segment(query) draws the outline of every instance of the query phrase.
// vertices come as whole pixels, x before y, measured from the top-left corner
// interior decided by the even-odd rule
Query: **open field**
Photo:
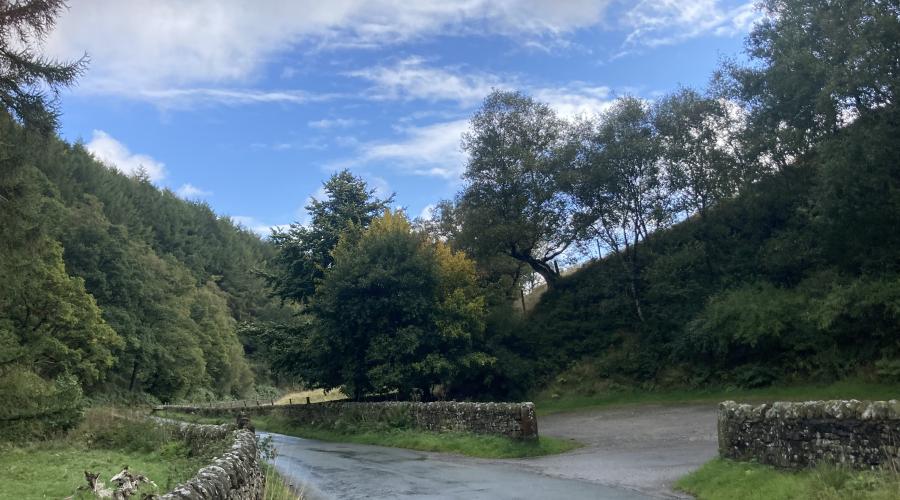
[[[292,403],[305,403],[308,396],[311,403],[316,403],[330,401],[335,401],[347,399],[347,396],[339,390],[334,390],[327,393],[321,389],[316,389],[312,390],[307,390],[291,392],[276,400],[275,404],[280,405]]]
[[[858,500],[890,500],[900,498],[900,475],[895,471],[854,471],[824,466],[809,471],[791,472],[778,470],[768,466],[720,459],[715,459],[676,482],[677,489],[693,494],[700,500]]]
[[[181,456],[166,450],[152,452],[93,449],[65,443],[49,443],[45,444],[19,447],[8,447],[0,449],[0,499],[59,499],[76,493],[78,487],[85,486],[84,470],[102,474],[99,479],[107,481],[127,464],[131,471],[145,475],[157,484],[157,488],[146,485],[140,490],[145,493],[159,493],[167,491],[181,482],[191,477],[205,464],[198,460]],[[75,498],[95,498],[86,493]]]
[[[83,423],[66,434],[50,440],[19,444],[7,443],[0,446],[0,499],[27,499],[62,498],[75,494],[79,487],[86,485],[84,470],[100,474],[100,479],[107,484],[109,479],[127,465],[130,471],[144,475],[156,483],[156,487],[145,485],[140,490],[145,493],[158,493],[167,491],[192,476],[214,456],[222,453],[228,447],[226,442],[199,442],[189,443],[172,439],[168,431],[149,421],[133,420],[121,417],[128,412],[111,409],[94,409],[88,411]],[[83,492],[83,498],[95,498]]]
[[[573,391],[569,393],[549,389],[541,392],[534,400],[537,413],[543,415],[561,412],[620,405],[714,403],[727,400],[734,400],[740,402],[752,402],[842,399],[883,400],[900,398],[900,384],[880,384],[851,380],[847,380],[824,385],[777,386],[755,389],[718,388],[650,391],[634,390],[617,390],[586,395]]]

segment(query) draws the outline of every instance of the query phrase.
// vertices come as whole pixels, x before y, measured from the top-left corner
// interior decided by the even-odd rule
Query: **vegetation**
[[[36,2],[0,2],[0,283],[0,398],[4,404],[2,437],[28,438],[74,427],[89,400],[171,400],[204,396],[233,397],[253,393],[255,378],[268,383],[268,371],[245,338],[256,373],[251,370],[237,326],[239,322],[282,320],[290,316],[268,294],[263,279],[256,273],[274,253],[271,246],[226,218],[220,218],[205,204],[180,200],[173,192],[156,188],[143,173],[130,177],[96,161],[82,144],[68,145],[52,134],[56,113],[53,100],[44,93],[72,83],[84,67],[84,60],[68,63],[51,62],[34,54],[65,3],[55,0]]]
[[[80,425],[68,433],[53,439],[18,445],[0,444],[0,480],[4,485],[0,497],[23,499],[64,498],[77,493],[78,488],[86,485],[84,470],[101,474],[100,479],[106,482],[126,465],[132,471],[141,473],[156,482],[157,488],[145,484],[140,491],[144,493],[159,493],[168,491],[181,482],[191,477],[216,455],[220,455],[227,447],[227,442],[184,442],[172,439],[165,429],[149,421],[131,420],[113,410],[97,409],[90,411]],[[93,495],[82,492],[84,498],[93,498]]]
[[[263,495],[263,500],[301,500],[304,498],[302,491],[298,493],[293,486],[277,471],[275,467],[269,464],[264,464],[265,476],[265,489]]]
[[[694,495],[700,500],[776,500],[780,499],[853,500],[895,499],[900,495],[900,475],[895,471],[886,470],[874,471],[855,471],[829,466],[821,466],[812,470],[800,472],[788,472],[757,464],[736,462],[722,459],[716,459],[676,482],[676,488]]]
[[[0,400],[16,402],[1,409],[2,437],[36,438],[75,427],[89,402],[126,399],[143,402],[277,396],[274,386],[298,382],[312,389],[339,390],[355,399],[390,393],[405,399],[521,398],[569,370],[618,390],[586,390],[579,395],[601,402],[640,390],[729,391],[853,378],[871,388],[900,383],[900,169],[900,114],[896,101],[900,28],[895,5],[873,0],[764,0],[765,18],[747,38],[748,63],[725,62],[705,90],[681,89],[652,103],[629,95],[617,99],[603,115],[567,120],[522,92],[499,90],[488,95],[462,142],[468,156],[463,187],[454,199],[440,202],[431,221],[410,221],[349,171],[338,172],[323,185],[326,196],[309,203],[310,219],[264,241],[198,202],[186,201],[153,185],[145,174],[127,176],[97,162],[81,144],[68,144],[53,135],[53,91],[74,81],[85,62],[47,62],[34,54],[64,3],[52,1],[0,4],[0,331]],[[540,281],[547,290],[533,310],[513,315],[512,306]],[[558,263],[582,263],[579,270],[563,276]]]
[[[575,441],[544,436],[535,441],[515,440],[501,436],[454,432],[433,432],[411,429],[398,422],[358,423],[335,422],[331,425],[325,426],[300,425],[286,418],[273,415],[262,415],[253,417],[253,424],[259,430],[312,439],[413,449],[423,451],[455,453],[482,458],[520,458],[562,453],[576,448],[580,445]],[[215,424],[223,422],[224,418],[199,416],[168,411],[166,416],[191,422]]]
[[[898,389],[896,384],[882,384],[850,379],[822,384],[808,384],[781,385],[758,388],[725,387],[677,388],[644,390],[628,385],[617,384],[592,373],[582,365],[561,374],[534,398],[537,413],[542,415],[561,412],[610,406],[644,404],[661,404],[716,403],[727,400],[750,403],[758,402],[841,399],[876,400],[896,399]]]
[[[896,140],[900,118],[896,105],[898,17],[883,1],[823,2],[808,0],[772,0],[761,3],[767,18],[747,37],[749,66],[726,62],[704,93],[684,88],[651,104],[628,96],[618,99],[604,115],[562,123],[542,105],[517,94],[495,91],[473,119],[465,186],[455,200],[442,203],[438,221],[427,225],[452,245],[471,252],[490,291],[504,298],[488,296],[487,352],[497,358],[485,392],[519,397],[579,362],[591,364],[594,379],[642,389],[724,387],[750,388],[857,377],[874,383],[895,384],[900,346],[895,326],[900,319],[898,249],[900,154]],[[516,297],[494,276],[507,272],[507,282],[524,285],[516,243],[491,236],[514,235],[528,240],[524,247],[534,255],[554,255],[579,259],[596,243],[603,255],[563,278],[537,269],[550,288],[526,317],[508,311]],[[550,221],[535,233],[494,209],[508,205],[531,221]],[[541,115],[553,131],[525,128]],[[477,246],[467,234],[482,237]]]

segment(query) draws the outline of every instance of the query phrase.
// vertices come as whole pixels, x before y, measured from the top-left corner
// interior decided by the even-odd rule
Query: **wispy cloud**
[[[333,119],[325,119],[310,121],[307,124],[309,127],[319,129],[347,128],[364,125],[369,123],[365,120],[350,118],[335,118]]]
[[[180,197],[186,199],[194,199],[207,197],[212,195],[211,191],[204,190],[193,185],[189,183],[185,183],[176,190],[176,194]]]
[[[339,168],[374,162],[388,163],[404,171],[418,175],[435,176],[447,179],[458,179],[465,167],[465,156],[460,148],[461,134],[468,128],[468,120],[462,119],[417,127],[409,127],[402,129],[403,137],[395,141],[366,143],[361,145],[359,155],[352,159],[333,165]]]
[[[134,175],[141,171],[145,172],[149,179],[154,182],[162,180],[166,174],[165,165],[148,155],[132,153],[126,146],[102,130],[94,130],[91,141],[85,145],[86,149],[92,153],[99,161],[128,175]]]
[[[502,76],[470,71],[457,67],[442,67],[428,66],[424,58],[412,57],[397,62],[390,66],[377,66],[349,73],[353,76],[366,79],[373,84],[368,93],[371,98],[382,100],[405,100],[452,101],[465,108],[470,108],[479,103],[494,89],[520,89],[549,104],[561,115],[570,117],[582,114],[591,114],[605,110],[613,98],[611,89],[606,86],[591,85],[584,82],[577,82],[551,87],[526,83],[514,76]]]
[[[464,71],[459,68],[439,68],[427,66],[425,59],[418,57],[410,57],[399,61],[392,65],[380,65],[350,72],[347,75],[367,80],[373,84],[369,92],[372,98],[384,100],[400,99],[449,100],[465,105],[476,103],[485,97],[492,89],[506,86],[497,76],[473,71]]]
[[[114,80],[126,89],[186,88],[212,84],[245,83],[278,54],[302,44],[322,50],[356,47],[381,47],[424,37],[465,34],[495,34],[522,41],[562,39],[576,30],[597,24],[603,20],[607,0],[528,0],[448,2],[444,0],[366,0],[304,1],[258,0],[250,8],[245,0],[206,0],[194,2],[175,0],[159,0],[151,2],[79,2],[64,12],[48,40],[47,49],[50,56],[68,59],[88,52],[92,57],[91,81]]]
[[[746,33],[760,17],[752,1],[743,1],[739,4],[721,0],[643,0],[624,13],[622,23],[630,32],[623,45],[627,51],[642,47],[649,48],[677,43],[684,40],[708,34],[727,36]]]

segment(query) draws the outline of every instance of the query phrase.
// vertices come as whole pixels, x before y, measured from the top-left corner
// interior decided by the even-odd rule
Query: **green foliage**
[[[61,376],[55,380],[47,380],[22,367],[6,367],[0,375],[0,398],[4,403],[0,409],[0,441],[11,440],[17,441],[42,438],[71,429],[81,421],[85,403],[79,382],[72,376]]]
[[[52,439],[17,445],[0,444],[0,480],[5,485],[0,497],[22,499],[63,498],[75,494],[75,498],[94,498],[86,492],[77,495],[77,488],[85,485],[84,470],[102,474],[100,479],[107,482],[126,465],[134,472],[144,474],[157,484],[157,488],[147,485],[141,488],[141,492],[159,494],[172,489],[178,484],[193,476],[215,456],[221,456],[230,444],[230,440],[195,439],[191,442],[177,441],[166,427],[145,419],[143,415],[120,409],[94,409],[87,412],[82,423],[65,435],[59,434]]]
[[[855,471],[832,466],[821,466],[813,470],[797,472],[781,471],[758,464],[734,462],[729,460],[716,459],[677,481],[676,488],[692,494],[700,500],[799,499],[836,500],[840,499],[867,500],[893,499],[900,495],[900,479],[896,471],[885,470],[873,471]]]
[[[792,157],[807,151],[823,136],[834,133],[854,118],[876,112],[885,105],[896,105],[898,86],[897,72],[900,65],[897,54],[900,49],[900,20],[895,3],[875,0],[767,0],[760,3],[766,15],[754,28],[747,40],[747,52],[758,64],[748,66],[726,65],[724,72],[730,82],[730,94],[749,104],[751,130],[765,153],[782,166]]]
[[[297,425],[286,419],[273,416],[262,416],[254,419],[254,424],[258,429],[312,439],[405,448],[425,451],[455,453],[482,458],[521,458],[562,453],[576,448],[581,445],[574,441],[544,436],[536,440],[516,440],[500,436],[453,432],[429,432],[387,425],[375,426],[364,424],[343,428],[329,428]]]
[[[169,191],[161,191],[142,177],[129,178],[95,161],[81,145],[70,146],[55,138],[33,133],[3,114],[0,118],[0,280],[5,284],[0,291],[0,376],[12,371],[34,373],[49,381],[72,374],[91,399],[141,400],[145,392],[158,399],[173,400],[198,390],[213,389],[218,397],[238,397],[253,389],[254,376],[237,333],[237,321],[278,320],[288,316],[268,294],[258,271],[274,252],[270,245],[213,213],[206,205],[182,201]]]
[[[43,0],[31,2],[3,2],[0,6],[0,107],[19,119],[25,126],[46,133],[52,132],[57,124],[57,114],[56,103],[46,93],[48,88],[55,95],[60,88],[72,85],[86,66],[86,56],[79,60],[71,62],[60,62],[36,55],[42,42],[54,26],[57,15],[66,7],[65,0]]]
[[[441,243],[431,241],[413,230],[403,214],[386,211],[383,216],[373,221],[367,231],[346,233],[333,252],[334,264],[327,270],[311,304],[312,320],[299,335],[299,341],[288,338],[288,349],[303,353],[293,363],[294,369],[313,387],[331,388],[339,386],[358,399],[368,393],[386,393],[396,390],[406,397],[415,389],[428,396],[438,384],[449,394],[461,389],[456,385],[464,370],[491,364],[492,358],[476,349],[483,328],[483,298],[477,288],[473,263],[460,252],[454,252]]]
[[[573,222],[573,206],[565,192],[560,189],[569,153],[567,124],[548,106],[518,92],[496,90],[489,95],[471,120],[471,131],[463,137],[463,149],[470,155],[465,174],[466,185],[456,201],[454,217],[458,218],[461,230],[455,243],[481,260],[501,255],[528,266],[552,286],[559,276],[552,261],[563,253],[581,234],[581,227]]]
[[[370,189],[362,179],[354,176],[347,169],[333,175],[323,184],[324,196],[322,200],[314,199],[305,207],[310,217],[309,225],[293,223],[287,231],[274,231],[271,238],[279,252],[273,263],[276,271],[268,276],[268,281],[274,292],[284,300],[290,299],[300,303],[306,303],[314,293],[318,282],[322,279],[324,271],[333,265],[334,260],[332,254],[342,235],[351,228],[361,229],[367,227],[374,218],[390,206],[394,195],[382,200],[375,197],[375,189]]]

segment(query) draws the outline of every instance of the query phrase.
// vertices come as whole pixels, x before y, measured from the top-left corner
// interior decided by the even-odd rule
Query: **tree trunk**
[[[530,266],[535,272],[542,276],[546,283],[548,290],[554,289],[560,275],[546,262],[534,258],[526,253],[518,252],[514,247],[510,249],[510,256],[517,260],[524,262]]]
[[[129,388],[130,392],[134,390],[134,387],[136,382],[136,378],[138,371],[138,367],[139,365],[137,359],[135,359],[130,379]]]

